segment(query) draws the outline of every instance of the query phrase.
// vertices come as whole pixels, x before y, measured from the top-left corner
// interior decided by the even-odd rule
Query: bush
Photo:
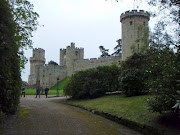
[[[73,97],[71,98],[77,99],[92,98],[98,96],[100,96],[102,92],[101,92],[97,90],[96,89],[96,88],[98,81],[97,82],[95,75],[96,77],[97,70],[93,68],[91,69],[90,69],[83,71],[76,72],[69,80],[67,84],[65,85],[64,90],[65,95],[68,95]]]
[[[144,94],[148,93],[147,92],[146,82],[145,81],[147,77],[146,70],[145,71],[146,67],[147,59],[148,58],[147,55],[139,54],[134,54],[124,62],[122,63],[121,68],[121,74],[119,76],[119,83],[121,84],[122,88],[122,92],[127,96],[136,96]]]
[[[117,81],[118,81],[118,77],[119,69],[117,66],[113,65],[111,66],[104,66],[90,69],[83,71],[76,72],[69,80],[67,84],[65,85],[64,90],[65,94],[71,96],[73,97],[71,98],[77,99],[94,98],[102,96],[108,91],[115,91],[119,87]]]
[[[131,69],[124,70],[121,75],[121,81],[123,93],[127,96],[136,96],[141,95],[146,93],[144,83],[143,76],[143,72],[140,70],[135,68],[131,68]]]
[[[149,82],[150,92],[155,95],[155,98],[148,101],[150,109],[156,112],[162,113],[164,111],[172,110],[172,107],[176,104],[176,100],[179,99],[179,95],[178,95],[177,91],[180,90],[180,60],[180,55],[179,53],[175,53],[171,50],[167,48],[159,51],[157,51],[156,56],[150,63],[149,70],[148,68],[149,76]]]

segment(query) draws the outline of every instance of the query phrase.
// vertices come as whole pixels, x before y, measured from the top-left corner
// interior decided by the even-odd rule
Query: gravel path
[[[64,97],[48,98],[46,100],[45,96],[41,96],[41,98],[35,98],[35,96],[26,96],[25,98],[21,96],[20,105],[20,106],[31,110],[32,112],[28,114],[21,118],[16,118],[11,120],[6,126],[3,135],[140,135],[140,133],[138,133],[128,128],[110,121],[102,117],[93,114],[84,110],[78,108],[63,104],[63,102],[65,99]]]

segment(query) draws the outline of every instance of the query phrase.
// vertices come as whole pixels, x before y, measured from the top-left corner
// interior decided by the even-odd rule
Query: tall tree
[[[115,52],[110,55],[115,56],[120,56],[122,53],[122,40],[120,38],[119,40],[115,41],[119,44],[115,46],[117,47],[114,48]]]
[[[38,25],[38,21],[37,20],[39,16],[38,13],[34,12],[34,8],[33,4],[32,4],[27,0],[5,0],[8,1],[11,9],[14,21],[16,24],[16,34],[15,32],[16,39],[17,46],[18,44],[19,46],[18,56],[19,55],[21,59],[21,68],[24,68],[24,65],[27,61],[26,57],[24,55],[24,49],[26,49],[29,47],[31,48],[33,43],[31,38],[33,37],[32,34],[32,32],[36,30]]]
[[[109,49],[105,49],[104,46],[99,46],[100,52],[102,53],[101,57],[106,57],[110,56],[108,52],[109,52]]]
[[[23,50],[27,47],[31,47],[32,45],[32,41],[31,39],[32,35],[32,31],[36,30],[38,24],[37,20],[38,14],[34,12],[33,11],[33,5],[31,4],[26,0],[1,0],[0,3],[0,55],[1,53],[0,60],[0,86],[1,90],[0,95],[0,113],[15,113],[17,109],[19,102],[19,97],[22,83],[20,75],[21,73],[20,67],[23,68],[26,61],[24,56],[23,54]]]

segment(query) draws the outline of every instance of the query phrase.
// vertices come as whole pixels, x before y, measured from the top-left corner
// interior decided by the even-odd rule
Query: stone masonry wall
[[[74,64],[74,72],[84,70],[91,68],[95,68],[99,66],[105,66],[115,64],[119,64],[121,60],[121,57],[109,57],[105,58],[97,58],[99,59],[95,58],[91,58],[89,61],[89,59],[79,60],[75,61]]]

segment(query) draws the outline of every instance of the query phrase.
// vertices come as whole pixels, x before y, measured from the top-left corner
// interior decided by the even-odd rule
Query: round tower
[[[34,56],[30,57],[30,73],[28,81],[29,84],[32,85],[36,84],[39,79],[37,78],[39,78],[40,68],[40,67],[44,66],[45,62],[45,50],[40,48],[36,48],[34,49],[33,50],[33,55]]]
[[[120,19],[121,24],[122,22],[122,60],[126,60],[126,58],[130,56],[134,53],[137,53],[144,50],[146,47],[147,49],[148,41],[148,22],[150,18],[150,17],[149,13],[142,10],[138,11],[137,10],[134,10],[130,11],[126,11],[126,12],[121,14]]]

